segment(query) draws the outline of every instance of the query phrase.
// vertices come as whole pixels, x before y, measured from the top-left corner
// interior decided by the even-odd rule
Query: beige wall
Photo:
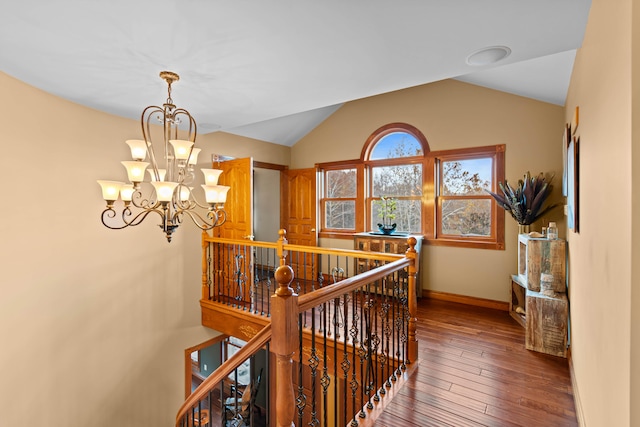
[[[632,194],[636,194],[632,197],[631,240],[631,292],[630,307],[640,307],[640,228],[633,224],[640,224],[640,198],[637,193],[640,186],[640,7],[632,2],[632,118],[632,185]],[[640,322],[640,310],[631,310],[631,323],[630,382],[630,425],[636,426],[640,424],[640,361]]]
[[[526,171],[555,173],[555,197],[561,199],[563,108],[549,104],[452,80],[439,82],[347,103],[292,148],[291,157],[292,168],[312,167],[315,163],[359,158],[364,144],[369,135],[381,126],[391,122],[406,122],[419,128],[428,140],[431,150],[438,150],[500,144],[506,144],[506,179],[516,184]],[[422,273],[422,285],[424,289],[503,301],[509,298],[510,275],[517,272],[517,223],[510,217],[506,218],[506,251],[423,246]],[[351,242],[323,238],[322,245],[349,247]],[[558,208],[544,220],[555,220],[564,225],[562,209]]]
[[[131,157],[125,139],[140,138],[139,120],[127,120],[85,108],[34,89],[0,72],[3,101],[0,105],[3,193],[11,199],[11,205],[2,210],[0,305],[0,426],[35,424],[45,426],[132,426],[170,425],[184,397],[184,350],[217,334],[201,326],[199,303],[201,274],[200,261],[200,233],[187,224],[177,231],[170,245],[151,216],[138,228],[111,232],[100,223],[100,213],[105,206],[96,179],[127,179],[120,161]],[[251,154],[259,160],[280,163],[289,162],[289,148],[219,133],[200,137],[200,166],[208,165],[213,152],[239,157]]]
[[[631,56],[632,0],[593,0],[584,41],[577,55],[566,105],[566,121],[570,119],[575,106],[580,107],[580,124],[577,131],[580,138],[580,234],[569,233],[569,288],[571,304],[571,333],[572,357],[582,424],[592,426],[620,426],[639,425],[640,418],[631,423],[630,414],[631,407],[630,392],[632,385],[637,392],[638,382],[630,383],[632,365],[637,370],[638,358],[630,358],[632,260],[638,265],[638,250],[632,251],[632,235],[639,237],[632,220],[637,217],[638,192],[632,190],[632,184],[638,184],[638,172],[633,173],[633,166],[639,166],[638,155],[632,148],[632,91]],[[636,338],[638,333],[636,324],[634,331]]]

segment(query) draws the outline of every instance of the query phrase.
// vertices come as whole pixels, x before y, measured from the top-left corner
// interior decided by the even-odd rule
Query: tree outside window
[[[324,207],[324,228],[328,229],[345,230],[355,230],[356,214],[357,180],[357,171],[354,167],[349,169],[326,170],[325,175],[325,182],[323,203]]]
[[[421,228],[422,164],[417,164],[371,167],[372,185],[372,201],[378,200],[382,197],[391,197],[396,199],[395,223],[397,231],[414,232],[420,232]],[[379,204],[371,203],[371,224],[377,224]]]
[[[435,187],[436,191],[436,232],[432,244],[497,249],[504,249],[504,216],[487,190],[496,191],[497,182],[504,179],[504,145],[478,147],[434,153],[437,182]]]
[[[492,220],[492,202],[485,189],[492,188],[492,158],[479,158],[466,160],[445,161],[441,162],[442,183],[440,191],[442,201],[441,208],[441,230],[443,235],[472,236],[490,236]]]

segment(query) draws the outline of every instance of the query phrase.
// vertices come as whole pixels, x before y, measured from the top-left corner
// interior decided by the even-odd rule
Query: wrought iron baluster
[[[353,315],[352,324],[356,327],[351,329],[352,348],[353,348],[352,362],[353,368],[351,371],[351,382],[350,382],[352,406],[353,409],[357,408],[357,394],[359,387],[359,383],[357,379],[356,362],[356,345],[358,334],[358,314],[357,303],[354,299],[352,302],[352,317]],[[351,421],[351,426],[358,426],[354,416]],[[347,341],[346,330],[345,332],[345,342]],[[346,302],[344,306],[347,306]],[[346,322],[345,323],[345,329],[346,327]]]
[[[311,419],[308,425],[311,427],[318,426],[320,422],[317,417],[317,400],[316,391],[317,385],[316,381],[317,375],[317,370],[319,363],[319,359],[317,355],[316,342],[316,325],[315,308],[311,308],[311,315],[312,322],[311,333],[311,353],[308,361],[311,372]]]
[[[400,309],[400,292],[399,288],[398,283],[394,281],[393,284],[394,293],[393,316],[394,326],[393,341],[394,357],[393,370],[391,378],[394,383],[397,379],[396,373],[397,375],[399,364],[399,330],[400,326],[398,322],[398,318]]]
[[[249,268],[253,275],[253,282],[250,294],[250,303],[251,301],[250,312],[258,315],[258,307],[259,303],[258,298],[259,275],[257,271],[257,248],[251,246],[251,259],[253,260],[252,267],[250,266]]]
[[[208,297],[207,300],[212,300],[212,287],[213,283],[212,278],[212,267],[213,269],[212,260],[212,244],[210,243],[206,245],[205,253],[206,265],[206,272],[205,270]]]
[[[319,327],[320,331],[323,335],[323,371],[321,379],[321,383],[323,396],[323,406],[325,409],[323,416],[323,426],[328,427],[328,419],[329,419],[327,411],[328,405],[328,389],[331,383],[331,379],[328,373],[328,363],[327,340],[327,331],[326,324],[327,320],[326,311],[323,310],[319,312],[321,326]],[[335,363],[336,357],[335,351],[338,345],[334,345],[334,376],[337,377],[337,371]],[[337,409],[337,401],[334,404],[334,413]]]
[[[349,360],[348,343],[347,334],[348,322],[345,321],[344,329],[345,337],[343,341],[343,359],[341,365],[343,372],[343,383],[344,391],[342,394],[344,397],[344,402],[343,420],[342,425],[347,425],[347,395],[346,391],[349,385],[349,373],[351,369],[351,363]],[[347,319],[348,309],[348,305],[344,304],[345,315],[345,319]]]
[[[302,425],[303,421],[303,417],[306,406],[306,396],[304,392],[303,379],[303,328],[299,327],[299,347],[298,354],[299,352],[298,363],[298,392],[296,400],[296,405],[298,412],[298,425]],[[303,316],[301,312],[298,317],[299,317],[299,324],[303,324],[302,323]]]
[[[393,301],[389,294],[388,281],[383,279],[382,284],[383,293],[384,297],[380,312],[383,333],[382,336],[383,345],[382,343],[381,368],[386,382],[385,383],[386,387],[391,387],[389,366],[390,362],[390,351],[389,347],[392,331],[392,327],[390,323],[389,316],[391,305]],[[385,388],[381,386],[380,393],[382,394],[386,394]]]
[[[409,363],[408,358],[408,329],[410,317],[409,306],[408,308],[410,295],[409,297],[408,281],[405,279],[401,280],[402,275],[401,275],[399,270],[396,274],[398,278],[398,282],[402,284],[401,285],[403,289],[402,312],[403,316],[402,317],[401,341],[402,351],[402,361],[401,368],[403,371],[406,370],[406,364]]]
[[[234,256],[235,268],[234,273],[235,295],[233,298],[239,302],[235,304],[238,308],[240,303],[243,299],[243,287],[246,282],[246,276],[243,271],[244,261],[244,254],[238,253]],[[239,252],[239,246],[237,251]]]
[[[340,338],[340,330],[344,325],[344,319],[342,316],[341,310],[340,308],[342,303],[340,298],[336,298],[333,302],[334,308],[333,312],[334,312],[335,335],[336,340]],[[344,270],[338,267],[334,267],[331,271],[332,284],[336,285],[335,284],[340,281],[344,279]]]

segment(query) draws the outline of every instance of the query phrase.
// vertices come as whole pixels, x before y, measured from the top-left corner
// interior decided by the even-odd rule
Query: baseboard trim
[[[570,345],[567,351],[567,356],[569,364],[571,382],[572,386],[572,392],[573,396],[576,415],[576,418],[580,427],[585,427],[586,425],[584,420],[584,416],[576,380],[575,375],[571,352],[571,348]]]
[[[423,297],[433,299],[459,303],[504,311],[509,311],[509,303],[507,302],[492,300],[481,298],[461,295],[429,290],[423,290],[422,293]]]

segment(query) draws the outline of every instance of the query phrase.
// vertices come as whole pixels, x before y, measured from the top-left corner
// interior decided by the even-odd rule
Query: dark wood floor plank
[[[524,346],[524,329],[505,312],[496,310],[422,298],[418,304],[417,334],[419,342],[419,364],[406,383],[376,421],[376,426],[481,426],[504,427],[508,426],[545,427],[549,426],[572,427],[577,425],[567,360],[526,350]]]
[[[406,396],[407,399],[412,400],[417,393],[423,393],[463,406],[481,413],[486,412],[487,404],[483,402],[460,395],[433,385],[414,380],[415,376],[412,377],[398,394],[401,395]]]

